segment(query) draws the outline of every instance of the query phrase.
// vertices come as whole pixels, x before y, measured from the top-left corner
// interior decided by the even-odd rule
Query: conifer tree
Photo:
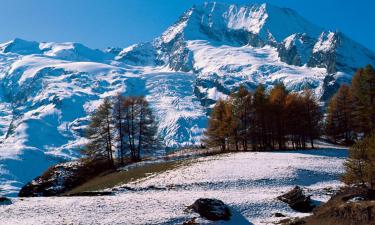
[[[304,108],[304,112],[302,112],[305,116],[304,120],[305,126],[306,137],[304,137],[304,141],[309,140],[310,142],[311,147],[314,148],[314,139],[320,137],[321,132],[321,128],[323,116],[319,106],[315,97],[313,93],[310,89],[306,89],[303,93],[302,98]]]
[[[304,113],[304,109],[303,102],[300,95],[299,95],[295,93],[292,93],[287,96],[285,103],[285,109],[288,114],[288,118],[286,121],[286,133],[288,136],[292,145],[292,148],[297,149],[304,147],[305,140],[303,138],[305,131],[305,127],[306,129],[304,122],[303,122],[305,118]]]
[[[141,152],[144,151],[148,151],[156,148],[160,145],[159,144],[157,137],[157,123],[148,102],[143,96],[139,97],[138,97],[136,102],[138,107],[138,120],[137,118],[138,125],[137,123],[138,129],[138,140],[137,159],[140,160],[141,158]]]
[[[270,115],[273,121],[272,125],[273,133],[273,140],[276,140],[278,144],[278,148],[280,149],[284,149],[286,148],[285,143],[285,122],[287,115],[287,113],[285,109],[285,104],[286,98],[288,95],[288,93],[285,87],[282,83],[278,83],[280,84],[276,84],[270,92],[270,103],[271,107],[270,110]]]
[[[118,148],[117,153],[118,151],[118,157],[120,161],[120,164],[123,165],[124,163],[126,143],[126,129],[125,123],[126,125],[126,121],[125,114],[126,116],[125,103],[125,97],[120,94],[120,93],[116,95],[116,97],[113,109],[114,120],[116,131],[117,137],[116,135],[116,140],[118,144]]]
[[[133,161],[137,161],[141,160],[141,152],[150,150],[158,146],[158,139],[156,138],[157,128],[157,124],[148,103],[143,96],[140,97],[132,96],[124,99],[125,119],[125,125],[124,123],[127,145],[130,151],[131,158]]]
[[[234,136],[236,148],[236,150],[239,150],[239,143],[241,146],[242,150],[246,151],[248,147],[247,146],[249,136],[250,118],[251,98],[251,94],[247,91],[245,87],[241,86],[237,92],[231,94],[232,114],[232,125],[231,123],[232,131],[232,136]]]
[[[337,142],[340,138],[339,136],[340,132],[339,128],[340,120],[341,116],[338,109],[337,104],[336,96],[334,95],[330,100],[327,106],[327,114],[325,127],[325,131],[326,133],[334,143],[338,143]]]
[[[326,128],[326,132],[335,143],[339,139],[343,139],[346,144],[350,144],[354,141],[353,133],[354,131],[353,112],[354,111],[353,106],[352,96],[351,95],[349,86],[343,84],[339,89],[337,93],[332,97],[328,105],[327,111]]]
[[[87,156],[92,159],[106,159],[110,164],[114,165],[113,154],[113,119],[111,109],[112,111],[112,106],[109,98],[105,98],[102,104],[98,108],[96,112],[92,115],[91,122],[88,127],[86,133],[87,131],[87,137],[89,141],[83,153]]]
[[[354,105],[354,109],[353,113],[357,132],[362,133],[366,135],[370,134],[375,128],[375,74],[375,70],[371,65],[367,65],[364,69],[360,68],[353,77],[352,81],[351,90]]]
[[[268,102],[269,100],[265,89],[263,85],[259,85],[255,91],[254,94],[254,103],[253,103],[255,111],[255,125],[256,126],[251,129],[255,129],[255,141],[260,149],[263,150],[270,146],[269,143],[269,139],[268,126],[269,118],[267,118],[267,113],[269,105]]]
[[[227,114],[232,113],[228,109],[228,103],[220,98],[213,108],[208,125],[207,129],[205,133],[206,139],[203,141],[209,146],[216,147],[220,147],[221,151],[226,151],[228,144],[228,139],[230,135],[230,124],[228,124],[228,120],[231,116]]]

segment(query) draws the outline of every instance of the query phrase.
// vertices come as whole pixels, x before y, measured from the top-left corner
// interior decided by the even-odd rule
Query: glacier
[[[111,48],[104,50],[92,49],[80,43],[61,43],[28,41],[17,38],[0,46],[0,194],[15,195],[22,185],[29,181],[50,166],[60,162],[72,160],[80,157],[80,150],[85,144],[84,131],[90,115],[105,97],[121,93],[125,95],[144,95],[149,100],[159,122],[159,132],[166,146],[175,147],[180,146],[199,145],[207,120],[207,115],[217,99],[227,97],[229,93],[242,85],[252,90],[260,83],[269,88],[282,81],[290,91],[299,92],[306,88],[314,89],[317,98],[324,102],[335,92],[341,83],[348,83],[356,69],[367,64],[375,64],[375,53],[340,32],[333,32],[310,23],[293,10],[265,4],[231,5],[219,3],[206,3],[191,8],[161,35],[150,42],[136,44],[125,48]]]

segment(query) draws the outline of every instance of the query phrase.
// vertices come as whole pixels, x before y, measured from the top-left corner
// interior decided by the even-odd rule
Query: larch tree
[[[347,184],[357,184],[364,185],[368,187],[373,190],[375,189],[375,132],[374,134],[369,135],[362,140],[358,140],[354,145],[350,147],[349,152],[349,156],[344,164],[345,168],[345,172],[343,176],[343,181]]]
[[[294,149],[299,148],[300,148],[299,139],[300,129],[302,118],[301,102],[300,99],[299,95],[294,93],[290,93],[287,97],[285,101],[285,109],[288,113],[288,118],[294,118],[286,120],[286,133],[288,136]]]
[[[375,128],[375,74],[375,69],[370,65],[368,65],[364,68],[360,68],[353,77],[352,82],[351,88],[351,92],[353,99],[354,110],[353,113],[356,127],[356,131],[364,134],[365,135],[369,135]]]
[[[143,96],[137,98],[136,103],[138,110],[137,118],[138,125],[137,123],[138,129],[138,139],[137,144],[138,142],[137,153],[137,159],[140,160],[142,151],[148,151],[156,148],[160,145],[159,140],[157,137],[157,123],[148,102]]]
[[[303,102],[305,119],[304,118],[305,123],[306,137],[304,140],[309,139],[311,147],[314,148],[314,139],[320,137],[322,125],[323,115],[315,97],[313,93],[310,89],[305,89],[302,95],[302,100]]]
[[[285,147],[285,123],[286,117],[285,104],[286,98],[288,95],[288,93],[285,87],[282,83],[278,83],[280,84],[276,84],[270,92],[270,102],[271,106],[270,111],[270,116],[271,116],[274,123],[272,124],[273,134],[273,140],[276,140],[278,145],[279,150],[280,149],[284,149]]]
[[[269,123],[267,122],[271,121],[267,118],[267,114],[269,107],[269,100],[264,86],[263,85],[259,85],[256,89],[254,93],[254,98],[253,103],[255,111],[255,127],[252,128],[255,129],[255,140],[259,149],[264,150],[270,146],[269,139],[269,131],[268,127]]]
[[[227,120],[231,117],[231,113],[228,109],[228,103],[220,98],[213,108],[209,120],[207,129],[205,133],[205,137],[204,142],[209,146],[216,147],[220,147],[221,151],[226,151],[228,146],[228,141],[230,134],[230,128],[231,124]]]
[[[137,161],[141,160],[141,155],[142,151],[147,151],[157,147],[159,139],[156,137],[157,131],[157,123],[150,107],[146,99],[142,96],[134,96],[128,97],[124,100],[124,107],[125,111],[124,114],[126,123],[124,124],[127,143],[127,145],[130,151],[131,158],[133,161]]]
[[[116,137],[118,157],[119,160],[121,165],[124,165],[124,161],[126,152],[126,120],[125,97],[123,96],[120,93],[116,95],[113,110],[114,121],[116,130]]]
[[[354,112],[352,97],[350,91],[350,87],[346,85],[342,85],[339,89],[337,93],[333,96],[328,104],[327,112],[326,125],[326,132],[330,137],[332,141],[337,142],[337,140],[344,140],[344,143],[348,145],[353,143],[354,139],[353,135],[354,131],[353,110]]]
[[[113,126],[112,107],[111,103],[109,98],[105,98],[102,104],[98,108],[91,118],[91,122],[88,126],[86,131],[87,137],[89,142],[83,152],[86,156],[92,159],[106,159],[110,164],[114,165],[113,152],[113,134],[114,130]]]
[[[252,97],[250,92],[246,90],[246,88],[241,85],[238,91],[231,94],[232,114],[232,129],[236,137],[236,149],[239,149],[238,145],[241,145],[242,150],[246,151],[248,148],[248,144],[250,124]]]
[[[341,117],[338,109],[337,104],[336,96],[334,95],[330,100],[327,106],[327,113],[325,127],[325,132],[330,139],[335,143],[340,139],[339,135],[340,133],[339,129],[340,117]]]

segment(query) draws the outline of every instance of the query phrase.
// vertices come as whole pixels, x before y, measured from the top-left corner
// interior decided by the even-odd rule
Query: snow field
[[[268,224],[277,219],[271,216],[276,212],[280,212],[288,216],[302,216],[307,214],[297,213],[275,198],[297,185],[302,186],[313,199],[318,202],[328,200],[329,196],[323,188],[330,187],[334,189],[340,187],[339,176],[343,169],[343,162],[347,154],[346,149],[320,149],[289,152],[261,152],[233,153],[199,158],[190,160],[178,168],[157,174],[152,174],[148,177],[126,185],[134,188],[147,188],[141,191],[122,191],[118,186],[114,196],[87,197],[54,197],[13,199],[15,203],[8,206],[0,206],[0,221],[5,221],[5,224],[59,224],[63,223],[84,224],[177,224],[199,215],[185,211],[186,207],[191,204],[197,199],[203,197],[220,199],[229,205],[232,210],[241,214],[249,221],[254,224]],[[146,189],[151,186],[166,189]],[[199,219],[204,225],[210,222]],[[243,221],[239,224],[249,224]]]

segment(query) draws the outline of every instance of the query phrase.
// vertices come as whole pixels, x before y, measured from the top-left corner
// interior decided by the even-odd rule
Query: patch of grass
[[[183,161],[179,160],[180,161],[170,161],[160,162],[153,164],[148,164],[133,168],[126,171],[118,171],[99,175],[77,187],[65,193],[64,195],[69,195],[76,194],[82,192],[86,192],[102,190],[108,188],[112,188],[116,186],[124,184],[143,178],[147,177],[153,174],[160,173],[169,170],[174,169],[183,164]]]

